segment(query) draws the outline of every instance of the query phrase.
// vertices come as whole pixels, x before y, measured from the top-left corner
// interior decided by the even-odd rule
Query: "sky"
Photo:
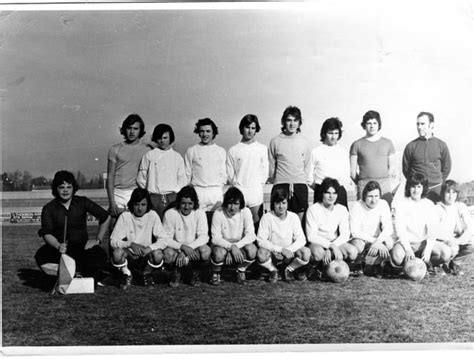
[[[192,131],[198,118],[211,117],[220,129],[215,142],[227,149],[240,140],[237,124],[246,113],[258,115],[262,129],[256,139],[265,145],[280,132],[280,117],[288,105],[299,106],[303,115],[302,132],[314,146],[319,145],[319,131],[324,120],[337,115],[345,126],[341,143],[348,151],[351,143],[364,135],[360,122],[365,111],[376,110],[382,115],[382,134],[393,141],[396,151],[400,154],[408,142],[416,138],[416,115],[422,110],[435,114],[435,135],[448,143],[453,160],[451,178],[464,182],[474,179],[472,63],[472,8],[469,0],[445,1],[331,1],[321,0],[311,4],[293,4],[280,7],[270,4],[211,9],[121,10],[78,10],[21,11],[9,9],[0,13],[0,105],[2,148],[2,171],[27,170],[36,175],[52,176],[59,169],[79,170],[89,176],[105,173],[108,148],[122,140],[118,127],[129,113],[139,113],[146,123],[145,140],[149,141],[155,124],[170,123],[176,134],[175,149],[182,154],[199,139]]]

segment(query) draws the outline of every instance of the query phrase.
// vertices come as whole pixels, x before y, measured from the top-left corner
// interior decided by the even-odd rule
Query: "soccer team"
[[[77,269],[83,276],[92,276],[99,286],[107,274],[110,263],[121,278],[121,288],[126,289],[133,283],[132,269],[138,269],[145,286],[154,286],[154,272],[166,268],[171,272],[169,286],[176,287],[183,281],[197,286],[206,272],[212,285],[222,283],[221,274],[223,266],[234,268],[237,283],[246,284],[246,269],[256,261],[261,269],[261,277],[274,284],[281,276],[284,281],[327,279],[328,268],[345,262],[353,275],[383,275],[388,270],[402,272],[403,265],[417,257],[426,263],[430,273],[463,275],[462,264],[472,253],[472,223],[466,205],[457,200],[459,190],[457,182],[448,179],[451,165],[449,150],[444,142],[433,136],[434,116],[422,111],[417,117],[418,138],[406,145],[402,164],[406,182],[404,197],[394,201],[392,187],[396,173],[393,142],[380,134],[382,124],[378,111],[368,111],[360,124],[367,134],[352,144],[349,153],[338,144],[343,132],[339,118],[330,118],[323,122],[320,133],[321,145],[313,149],[301,133],[302,115],[298,107],[290,106],[282,113],[281,133],[271,140],[268,148],[254,139],[260,128],[258,117],[248,114],[238,124],[242,139],[227,152],[214,142],[219,129],[210,118],[198,119],[193,130],[199,137],[199,143],[187,149],[184,158],[172,148],[175,137],[172,127],[166,124],[158,124],[152,133],[152,145],[142,142],[146,126],[138,114],[128,115],[120,129],[125,141],[112,147],[108,153],[107,182],[109,213],[86,197],[74,195],[79,188],[73,175],[67,171],[57,172],[52,183],[53,200],[43,208],[40,234],[46,243],[34,255],[38,265],[46,274],[55,274],[61,253],[67,253],[76,260]],[[97,240],[88,240],[85,216],[89,213],[99,220]],[[272,184],[269,212],[263,214],[263,186],[269,180]],[[358,201],[348,211],[347,190],[351,180],[356,184]],[[98,244],[105,239],[110,228],[110,262],[105,252]],[[314,190],[314,204],[308,207],[308,186]],[[231,186],[223,193],[227,182]],[[395,215],[393,224],[391,206]]]

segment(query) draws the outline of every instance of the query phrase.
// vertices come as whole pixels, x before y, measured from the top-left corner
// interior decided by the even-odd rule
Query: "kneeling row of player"
[[[315,268],[321,269],[334,260],[348,262],[356,272],[361,272],[363,262],[371,263],[371,268],[389,260],[393,266],[400,266],[417,255],[430,266],[450,265],[459,274],[459,269],[452,259],[456,257],[463,258],[472,252],[470,241],[470,216],[457,208],[456,213],[462,213],[452,229],[448,228],[453,219],[448,217],[453,213],[449,206],[465,209],[456,199],[457,187],[453,181],[448,181],[443,188],[446,199],[436,209],[431,201],[422,197],[427,188],[423,178],[415,177],[407,180],[406,197],[395,205],[396,213],[395,225],[399,240],[393,241],[393,228],[389,206],[380,196],[380,185],[374,181],[368,183],[363,192],[363,199],[354,204],[350,216],[346,208],[336,203],[338,187],[337,180],[328,178],[323,181],[319,199],[306,213],[306,238],[298,216],[287,210],[289,195],[284,189],[276,189],[271,195],[271,211],[262,216],[256,237],[251,214],[239,189],[232,187],[225,193],[222,207],[213,213],[211,228],[212,248],[208,245],[208,224],[205,212],[199,209],[198,199],[194,187],[186,186],[178,193],[175,207],[165,213],[162,229],[160,218],[151,210],[147,190],[138,189],[134,191],[129,204],[130,211],[121,215],[111,236],[111,245],[113,249],[113,265],[121,270],[124,275],[123,288],[127,288],[133,279],[127,265],[127,258],[137,259],[144,256],[148,258],[144,273],[145,285],[153,285],[152,271],[165,265],[172,270],[170,285],[174,287],[180,284],[181,268],[188,267],[192,273],[190,284],[198,284],[202,269],[210,265],[212,273],[210,283],[218,286],[221,280],[220,273],[223,265],[236,265],[237,283],[245,284],[245,271],[255,261],[269,272],[269,282],[275,282],[278,277],[276,263],[284,264],[283,280],[292,281],[297,270],[299,279],[306,279],[306,265],[313,274]],[[156,236],[157,241],[152,244],[151,237]]]

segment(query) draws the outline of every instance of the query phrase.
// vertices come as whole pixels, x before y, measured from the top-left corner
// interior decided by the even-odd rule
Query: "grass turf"
[[[37,268],[32,255],[44,242],[36,235],[37,225],[3,226],[3,280],[3,346],[167,345],[172,344],[249,344],[394,343],[473,342],[473,260],[465,266],[466,273],[463,277],[439,276],[427,278],[419,283],[400,278],[392,279],[379,279],[366,277],[352,278],[342,284],[322,282],[302,282],[270,284],[253,279],[246,287],[226,280],[220,288],[204,284],[197,288],[184,284],[173,290],[165,284],[159,284],[152,290],[137,285],[124,292],[114,286],[98,288],[94,294],[52,296],[48,293],[53,284]]]

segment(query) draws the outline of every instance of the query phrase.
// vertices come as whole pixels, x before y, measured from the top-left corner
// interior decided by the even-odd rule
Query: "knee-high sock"
[[[128,262],[126,259],[125,262],[118,264],[112,263],[114,267],[121,271],[123,274],[127,275],[131,275],[131,272],[128,267]]]
[[[243,272],[255,261],[253,260],[246,260],[245,258],[244,262],[238,265],[238,270]]]
[[[309,261],[304,261],[301,259],[297,257],[295,257],[291,263],[287,266],[287,269],[291,272],[309,263]]]
[[[264,268],[265,268],[271,272],[277,270],[275,266],[273,264],[271,259],[269,259],[265,262],[261,263],[258,264],[261,266]]]
[[[211,258],[210,263],[211,261],[211,268],[213,272],[220,272],[223,265],[223,262],[218,263],[214,262]]]

